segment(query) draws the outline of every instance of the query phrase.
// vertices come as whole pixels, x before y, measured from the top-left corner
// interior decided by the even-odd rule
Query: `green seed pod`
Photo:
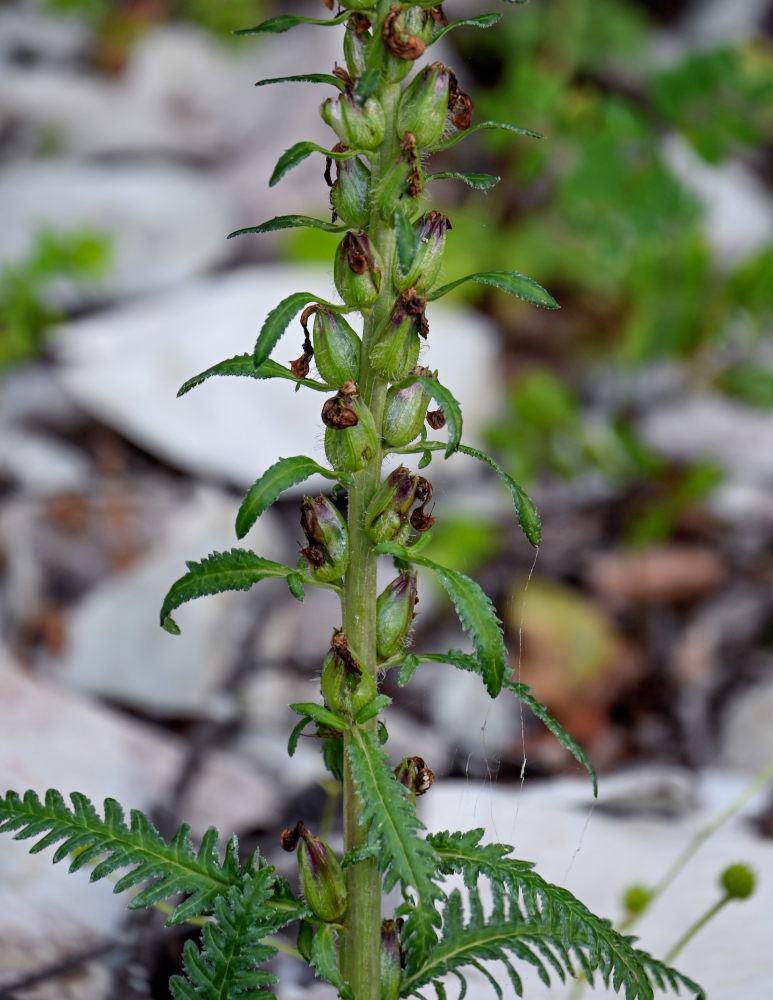
[[[359,157],[336,161],[336,179],[330,191],[331,204],[337,215],[347,225],[363,228],[367,226],[370,218],[371,198],[371,172]]]
[[[407,131],[415,135],[416,143],[420,148],[427,148],[436,144],[442,136],[445,129],[448,112],[448,102],[450,73],[442,63],[433,63],[416,76],[403,92],[399,105],[396,122],[397,132],[401,138]]]
[[[410,509],[416,499],[419,477],[411,472],[407,467],[402,466],[393,471],[381,485],[368,506],[365,515],[365,531],[375,544],[386,541],[397,541],[401,543],[407,539],[411,529],[409,518]]]
[[[629,887],[625,892],[623,898],[623,904],[628,913],[633,914],[638,914],[643,912],[649,904],[652,898],[652,890],[642,885],[636,884]]]
[[[421,218],[415,227],[418,240],[418,250],[408,271],[404,276],[400,271],[398,262],[395,263],[394,278],[396,287],[401,291],[413,286],[418,294],[426,294],[433,286],[439,274],[445,249],[447,230],[452,228],[448,218],[439,211],[433,210]]]
[[[338,396],[328,400],[323,408],[323,420],[326,424],[325,439],[324,443],[326,456],[334,468],[341,471],[356,472],[364,468],[377,452],[379,444],[378,436],[371,412],[358,395],[339,392]]]
[[[373,676],[362,670],[350,650],[344,633],[338,632],[334,635],[331,647],[323,663],[320,682],[321,692],[328,707],[336,713],[352,718],[377,695],[377,686]]]
[[[422,384],[418,380],[402,390],[393,386],[388,390],[382,430],[382,437],[386,444],[392,447],[401,447],[413,441],[421,432],[431,397]],[[411,373],[417,375],[430,375],[429,368],[416,367]]]
[[[727,867],[721,874],[721,886],[729,898],[736,899],[744,899],[749,897],[755,889],[755,875],[748,865],[739,863]]]
[[[317,918],[325,922],[336,922],[343,916],[347,905],[347,894],[345,877],[339,862],[330,848],[324,841],[310,833],[303,826],[297,851],[299,872],[304,895],[308,906]]]
[[[425,315],[426,300],[416,295],[412,288],[404,292],[397,301],[390,317],[382,331],[378,335],[371,350],[370,361],[372,366],[378,374],[389,381],[394,382],[401,380],[416,366],[420,350],[419,335],[426,336],[427,330]]]
[[[301,523],[308,545],[300,551],[307,562],[312,576],[321,581],[331,581],[340,579],[348,567],[349,555],[349,542],[346,522],[335,506],[325,497],[320,495],[316,498],[305,498],[301,508]]]
[[[339,387],[349,380],[356,380],[359,376],[361,345],[360,339],[345,319],[338,313],[318,305],[315,312],[313,330],[313,343],[314,357],[319,373],[328,384]]]
[[[336,288],[346,304],[355,309],[363,309],[373,304],[380,291],[382,274],[382,263],[380,257],[372,246],[368,234],[348,232],[343,238],[337,249],[334,264],[334,280]]]
[[[382,924],[380,963],[380,1000],[398,1000],[401,990],[401,986],[403,959],[400,937],[400,930],[401,920],[384,919]]]
[[[361,15],[354,15],[347,20],[343,46],[344,55],[347,69],[351,78],[355,79],[362,75],[367,67],[367,49],[372,37],[369,29],[369,22]]]
[[[391,582],[377,598],[376,644],[379,658],[388,659],[397,653],[404,647],[413,618],[414,607],[417,601],[417,573],[404,571]]]
[[[391,166],[379,184],[376,195],[377,206],[382,220],[391,221],[396,210],[404,214],[411,214],[416,208],[416,202],[409,195],[410,180],[412,173],[411,165],[401,160]]]
[[[383,139],[386,131],[386,119],[380,103],[374,98],[370,98],[360,105],[356,102],[352,93],[348,89],[336,98],[328,98],[320,108],[321,117],[336,133],[341,141],[353,149],[372,150],[379,146]]]

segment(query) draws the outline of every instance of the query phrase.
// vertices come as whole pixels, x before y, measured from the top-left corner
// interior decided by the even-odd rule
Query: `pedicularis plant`
[[[184,601],[225,590],[245,590],[265,578],[282,578],[299,601],[308,585],[333,590],[342,608],[321,668],[321,702],[292,704],[300,720],[288,739],[291,757],[302,734],[317,737],[327,770],[342,784],[344,851],[342,858],[300,821],[282,835],[282,847],[298,851],[300,896],[257,853],[243,862],[233,837],[220,852],[218,832],[210,828],[195,851],[185,824],[166,844],[144,814],[134,810],[128,824],[118,803],[107,799],[102,818],[84,796],[73,793],[70,806],[53,790],[42,803],[33,792],[0,799],[0,828],[38,839],[33,851],[56,845],[54,861],[70,856],[72,871],[88,865],[95,881],[124,868],[115,889],[135,891],[130,907],[160,906],[176,896],[168,922],[199,921],[202,941],[184,946],[184,974],[171,978],[175,998],[259,998],[275,979],[259,966],[275,954],[274,934],[296,923],[298,954],[346,1000],[395,1000],[433,985],[442,1000],[445,977],[476,967],[502,996],[491,969],[500,962],[518,996],[523,992],[516,963],[533,965],[544,982],[581,973],[592,983],[595,976],[630,998],[652,998],[656,987],[700,993],[698,985],[639,949],[564,889],[546,882],[506,844],[482,843],[483,830],[426,834],[414,806],[433,781],[432,773],[419,756],[390,762],[381,712],[391,700],[379,691],[379,678],[394,668],[404,686],[421,662],[435,661],[478,674],[493,699],[504,689],[529,706],[596,779],[584,753],[508,671],[501,626],[489,599],[472,579],[423,555],[434,520],[430,480],[400,463],[413,455],[422,471],[441,450],[447,460],[459,452],[492,466],[512,496],[518,520],[532,546],[540,543],[540,521],[529,496],[486,455],[462,444],[462,412],[451,392],[419,358],[429,330],[426,306],[466,280],[487,283],[541,307],[557,307],[550,295],[531,279],[512,271],[482,272],[439,284],[449,220],[424,201],[428,181],[450,177],[484,189],[498,179],[484,174],[426,173],[427,154],[449,148],[478,128],[531,134],[500,121],[472,124],[473,105],[451,70],[438,61],[413,70],[427,49],[458,25],[492,26],[501,15],[486,14],[449,23],[439,4],[342,0],[340,13],[324,19],[279,15],[244,33],[280,33],[302,23],[343,29],[344,61],[332,74],[307,73],[282,80],[326,83],[339,90],[320,109],[338,139],[330,150],[302,141],[281,155],[270,184],[314,151],[325,154],[333,221],[284,216],[239,233],[308,226],[339,234],[333,275],[342,304],[300,290],[279,303],[262,326],[254,352],[221,362],[183,385],[183,393],[216,374],[285,379],[328,396],[321,409],[328,468],[305,456],[279,459],[248,491],[235,520],[240,539],[283,491],[318,473],[334,483],[339,500],[310,496],[300,505],[304,544],[297,567],[284,565],[237,547],[190,564],[164,600],[160,619],[168,632],[178,632],[171,615]],[[417,566],[433,572],[453,603],[473,652],[407,653],[417,594]],[[288,369],[269,357],[281,336],[300,312],[303,353]],[[393,559],[396,576],[380,594],[375,573],[380,556]],[[393,914],[382,914],[383,896],[397,886],[401,900]],[[463,875],[464,893],[445,884],[451,874]],[[362,316],[361,337],[344,317],[354,312]],[[447,427],[447,443],[427,433]],[[313,359],[319,379],[308,378]]]

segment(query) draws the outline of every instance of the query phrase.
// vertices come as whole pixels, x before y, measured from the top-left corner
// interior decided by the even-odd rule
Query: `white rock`
[[[679,31],[689,45],[698,47],[725,46],[754,39],[769,7],[769,0],[733,0],[732,4],[724,0],[694,0],[680,24]]]
[[[222,707],[214,695],[232,663],[238,634],[233,621],[243,607],[244,595],[226,593],[182,607],[175,614],[183,633],[172,637],[159,627],[158,613],[164,596],[176,579],[185,574],[185,560],[198,561],[211,552],[227,550],[236,544],[233,527],[235,504],[230,497],[200,487],[188,505],[176,513],[161,547],[89,593],[71,614],[68,623],[68,641],[62,658],[51,665],[58,675],[71,684],[156,715],[220,715]],[[276,524],[268,512],[255,528],[254,543],[262,556],[280,556]]]
[[[158,289],[210,268],[227,257],[228,247],[225,236],[235,223],[227,195],[195,171],[180,166],[131,164],[82,164],[44,161],[7,168],[0,173],[0,201],[3,205],[3,225],[0,231],[0,262],[16,262],[29,252],[34,232],[42,228],[65,230],[88,228],[108,234],[113,239],[113,257],[108,276],[97,285],[81,288],[68,287],[62,296],[68,304],[116,294],[128,294]]]
[[[81,490],[88,487],[91,471],[90,464],[82,452],[72,446],[43,435],[11,428],[3,428],[0,437],[0,474],[14,480],[27,495],[46,496],[68,491]]]
[[[721,758],[726,766],[751,774],[757,773],[773,759],[773,728],[770,723],[773,716],[773,680],[767,679],[754,684],[735,696],[728,708],[723,722]]]
[[[307,389],[297,393],[291,383],[284,380],[253,381],[247,378],[214,378],[177,400],[174,395],[185,380],[226,358],[251,351],[266,315],[286,296],[303,289],[326,298],[335,297],[329,272],[278,267],[252,268],[191,283],[183,288],[62,327],[54,344],[61,359],[63,384],[82,407],[151,452],[196,474],[218,477],[246,488],[279,457],[306,453],[325,462],[320,412],[325,396]],[[466,442],[477,443],[482,424],[492,416],[496,400],[496,336],[489,322],[479,315],[432,304],[429,308],[430,332],[427,360],[463,405]],[[272,356],[283,364],[300,355],[302,338],[299,320],[294,319]],[[433,478],[453,465],[459,476],[468,474],[470,460],[445,464],[439,456],[432,464]],[[298,491],[315,489],[314,480]]]
[[[9,58],[19,52],[30,53],[47,62],[65,62],[83,56],[88,46],[90,35],[89,28],[82,20],[75,18],[52,17],[34,9],[34,4],[4,5],[0,11],[0,64],[7,62]]]
[[[588,782],[577,780],[548,781],[531,787],[528,780],[523,791],[464,782],[440,782],[420,800],[422,817],[431,830],[485,828],[485,839],[515,844],[517,857],[537,863],[537,872],[550,881],[565,886],[599,915],[619,920],[621,892],[633,883],[656,884],[695,834],[721,809],[727,806],[744,786],[744,778],[712,772],[696,782],[704,808],[680,820],[615,820],[591,808]],[[742,818],[759,805],[752,803],[704,844],[681,875],[635,929],[642,947],[661,957],[684,931],[719,898],[718,875],[728,864],[747,861],[758,875],[757,890],[749,900],[728,907],[693,939],[675,963],[680,970],[700,982],[712,1000],[735,1000],[767,997],[770,985],[769,914],[773,905],[773,844],[751,835]],[[567,998],[570,992],[556,978],[554,988],[547,990],[523,963],[516,962],[528,1000]],[[472,969],[469,978],[471,1000],[492,1000],[491,987]],[[515,995],[500,966],[491,966],[507,999]],[[602,988],[585,996],[609,995]]]

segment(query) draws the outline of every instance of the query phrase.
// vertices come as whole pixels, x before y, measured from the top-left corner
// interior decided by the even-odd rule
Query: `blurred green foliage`
[[[30,252],[18,263],[7,265],[0,269],[0,369],[28,360],[39,353],[46,333],[63,318],[60,310],[50,304],[48,297],[52,287],[64,279],[78,284],[97,282],[106,276],[111,262],[110,240],[106,235],[86,229],[60,232],[42,228],[35,234]]]
[[[265,0],[44,0],[46,9],[53,13],[77,16],[100,30],[111,21],[110,30],[111,34],[122,26],[130,36],[134,36],[133,23],[137,21],[154,22],[165,20],[179,20],[192,22],[223,38],[231,38],[233,31],[239,28],[248,27],[262,19],[266,6]]]

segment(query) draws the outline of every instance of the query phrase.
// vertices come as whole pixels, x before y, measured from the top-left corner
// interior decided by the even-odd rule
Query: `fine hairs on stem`
[[[225,841],[211,828],[195,847],[186,824],[166,843],[144,814],[108,799],[99,813],[85,796],[9,792],[0,801],[0,830],[38,839],[32,850],[54,847],[54,862],[69,857],[71,870],[90,867],[92,881],[120,872],[115,891],[132,890],[130,908],[165,906],[168,924],[199,923],[200,939],[185,942],[182,970],[169,981],[175,1000],[249,1000],[270,995],[275,976],[263,966],[281,949],[307,963],[346,1000],[398,1000],[434,988],[442,1000],[449,980],[464,992],[469,968],[481,971],[501,998],[501,980],[522,996],[521,968],[532,967],[545,983],[581,975],[636,1000],[652,1000],[657,989],[702,997],[701,987],[615,930],[566,890],[545,880],[507,844],[483,843],[483,830],[427,832],[416,814],[416,797],[431,792],[433,772],[420,753],[392,761],[379,679],[393,669],[404,686],[423,663],[436,662],[477,675],[490,696],[513,696],[536,715],[587,771],[595,792],[597,779],[588,757],[520,680],[510,676],[501,624],[491,601],[472,578],[425,555],[438,509],[428,471],[433,460],[480,461],[499,477],[528,543],[537,548],[541,540],[540,516],[528,495],[491,457],[464,443],[462,408],[440,372],[418,362],[435,335],[431,304],[467,281],[481,283],[545,309],[558,308],[550,293],[516,269],[482,271],[440,281],[451,222],[428,200],[432,180],[453,179],[483,191],[500,179],[484,173],[431,172],[432,156],[480,130],[496,130],[530,142],[536,133],[508,122],[476,121],[472,98],[463,91],[452,69],[432,58],[431,46],[460,25],[492,28],[503,14],[495,12],[453,19],[437,1],[320,0],[317,18],[282,13],[239,34],[277,36],[296,28],[309,33],[309,66],[260,84],[303,83],[327,88],[319,113],[332,131],[328,147],[301,140],[280,155],[270,186],[310,155],[320,159],[320,182],[329,186],[331,211],[326,219],[287,214],[238,231],[232,236],[307,226],[336,235],[332,265],[337,301],[299,290],[281,301],[266,317],[252,351],[217,363],[181,386],[182,395],[215,376],[237,376],[288,381],[288,407],[293,390],[320,393],[320,423],[308,429],[310,444],[323,428],[326,466],[302,454],[281,459],[258,477],[236,512],[236,536],[240,539],[283,492],[319,474],[331,484],[331,494],[306,495],[300,506],[301,546],[297,565],[285,565],[238,546],[191,562],[163,599],[160,624],[173,635],[180,631],[172,615],[183,602],[228,590],[245,590],[262,581],[283,581],[299,602],[309,586],[331,590],[341,601],[328,648],[320,650],[321,678],[319,700],[291,704],[299,719],[287,742],[291,758],[302,735],[314,737],[340,797],[345,841],[341,858],[302,818],[281,836],[281,846],[298,857],[298,880],[289,885],[257,851],[245,858],[233,836]],[[420,566],[434,574],[455,609],[472,651],[422,651],[409,648]],[[343,56],[329,73],[313,64],[315,30],[339,32]],[[288,368],[274,359],[276,345],[289,329],[299,354]],[[391,561],[395,575],[380,593],[376,572],[379,561]],[[396,888],[397,908],[384,913],[384,899]],[[451,890],[446,877],[462,874],[465,888]],[[291,927],[294,946],[275,936]],[[361,337],[347,318],[361,316]]]

